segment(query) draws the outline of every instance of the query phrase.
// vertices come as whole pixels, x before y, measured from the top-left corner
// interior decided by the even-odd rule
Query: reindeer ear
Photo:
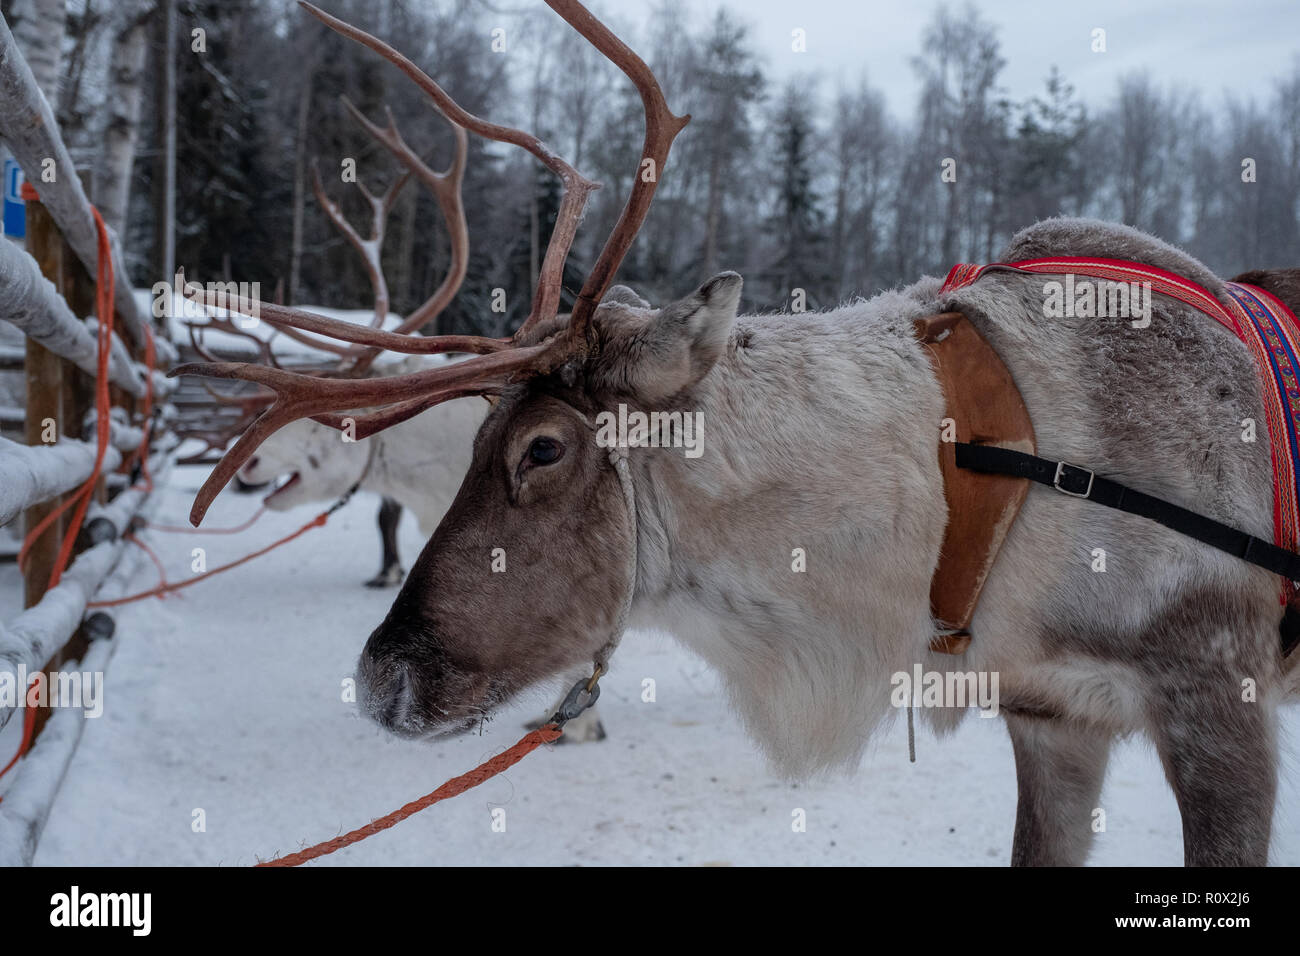
[[[635,397],[638,401],[649,404],[668,399],[692,386],[706,375],[723,352],[736,314],[743,282],[741,276],[733,272],[724,272],[710,279],[692,294],[641,319],[634,314],[621,313],[608,331],[607,343],[596,371],[596,384]]]
[[[603,303],[618,303],[642,309],[651,309],[650,303],[629,287],[624,285],[615,285],[609,289],[602,300]]]

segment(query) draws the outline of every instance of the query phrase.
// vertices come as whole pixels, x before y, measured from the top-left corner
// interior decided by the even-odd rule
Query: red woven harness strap
[[[1100,258],[1063,256],[984,265],[958,264],[951,269],[941,288],[942,295],[970,285],[990,271],[1012,271],[1035,274],[1076,274],[1118,282],[1150,283],[1153,291],[1178,299],[1214,318],[1241,338],[1239,319],[1213,295],[1197,283],[1164,269],[1135,262]]]
[[[951,269],[940,290],[942,296],[969,286],[990,271],[1010,271],[1031,274],[1081,275],[1113,282],[1149,284],[1152,292],[1170,296],[1214,318],[1245,345],[1255,361],[1269,438],[1273,470],[1274,544],[1290,552],[1300,552],[1300,442],[1300,325],[1285,304],[1265,291],[1235,283],[1225,283],[1225,302],[1197,283],[1169,271],[1138,262],[1088,257],[1063,256],[984,265],[958,264]],[[1279,593],[1284,605],[1296,595],[1296,583],[1284,579]]]

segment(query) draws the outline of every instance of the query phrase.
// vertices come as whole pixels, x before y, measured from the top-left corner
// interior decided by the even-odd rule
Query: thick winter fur
[[[723,273],[683,300],[656,312],[619,300],[597,311],[595,352],[583,365],[507,391],[483,425],[465,483],[381,627],[370,638],[358,669],[369,713],[399,733],[424,734],[464,729],[523,686],[589,659],[606,641],[635,555],[633,623],[667,628],[718,668],[742,717],[777,768],[793,777],[856,764],[873,730],[890,716],[891,675],[910,671],[995,671],[1017,761],[1019,795],[1013,863],[1078,864],[1086,857],[1111,739],[1138,730],[1153,737],[1182,811],[1188,863],[1265,863],[1276,782],[1275,713],[1287,679],[1278,649],[1279,581],[1265,571],[1142,519],[1034,486],[986,585],[965,656],[933,655],[928,595],[947,517],[936,453],[946,400],[910,321],[923,314],[960,308],[998,350],[1024,394],[1043,454],[1077,463],[1262,537],[1272,536],[1270,456],[1255,370],[1246,348],[1211,318],[1158,296],[1149,328],[1135,329],[1127,318],[1046,319],[1042,277],[994,273],[955,294],[940,297],[937,278],[826,313],[734,317],[741,279]],[[1187,276],[1222,297],[1222,282],[1180,251],[1128,228],[1083,220],[1050,220],[1016,235],[1000,260],[1067,254],[1137,260]],[[703,413],[703,457],[689,458],[678,448],[628,448],[638,534],[633,548],[619,482],[604,450],[594,447],[590,422],[619,405]],[[539,435],[568,449],[555,463],[538,464],[530,455]],[[496,546],[509,554],[510,574],[487,573],[486,555]],[[936,729],[950,729],[965,710],[925,709]],[[1242,441],[1244,420],[1257,422],[1257,441]]]

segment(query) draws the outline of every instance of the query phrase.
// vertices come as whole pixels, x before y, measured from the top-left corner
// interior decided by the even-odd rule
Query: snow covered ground
[[[393,810],[513,743],[549,701],[549,691],[503,713],[479,735],[433,744],[399,741],[359,718],[340,693],[365,638],[386,612],[394,593],[360,587],[379,565],[374,498],[360,496],[326,525],[268,556],[167,599],[132,605],[118,611],[120,644],[107,677],[105,715],[90,722],[41,842],[36,864],[243,865],[331,837]],[[630,633],[602,685],[601,707],[610,738],[599,744],[542,748],[501,777],[320,862],[324,865],[531,864],[1006,864],[1014,821],[1015,787],[1011,749],[1000,721],[971,718],[948,740],[918,735],[918,764],[909,765],[902,721],[879,738],[857,775],[795,786],[773,777],[729,710],[712,672],[664,634]],[[1149,744],[1138,741],[1118,746],[1101,803],[1108,817],[1091,862],[1110,865],[1180,865],[1181,841],[1177,809]],[[146,533],[176,581],[189,574],[192,547],[205,547],[211,568],[297,528],[316,513],[305,509],[288,515],[268,513],[252,530],[233,536]],[[1275,864],[1300,865],[1300,707],[1285,711],[1283,776],[1272,858]],[[182,525],[204,469],[181,468],[168,489],[155,520]],[[239,523],[257,507],[257,498],[226,492],[206,521],[213,528]],[[17,600],[16,571],[0,565],[0,612],[9,617]],[[408,566],[423,542],[408,515],[400,536]],[[642,678],[657,680],[657,703],[640,702]],[[0,735],[0,765],[13,750],[13,726]],[[794,810],[806,810],[807,832],[791,832]],[[152,565],[142,561],[139,588],[154,584]],[[505,808],[505,832],[494,832],[492,809]],[[192,829],[195,810],[203,810],[206,831]]]

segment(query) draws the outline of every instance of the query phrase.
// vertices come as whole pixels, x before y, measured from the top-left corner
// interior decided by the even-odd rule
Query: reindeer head
[[[363,709],[390,730],[413,735],[464,729],[522,688],[594,661],[614,635],[636,574],[635,524],[620,477],[597,433],[597,417],[622,405],[647,411],[689,406],[690,389],[709,372],[725,345],[739,300],[741,277],[724,272],[681,301],[655,311],[608,299],[595,313],[593,326],[598,344],[591,358],[503,390],[475,440],[472,463],[454,502],[414,566],[387,617],[368,639],[357,671]]]
[[[331,500],[343,494],[357,482],[365,468],[369,452],[368,443],[346,443],[341,441],[339,432],[306,419],[289,424],[263,444],[239,471],[240,479],[250,485],[262,485],[280,478],[286,479],[264,498],[264,504],[273,510],[289,510],[303,504]]]
[[[359,439],[465,394],[489,396],[495,404],[475,439],[472,463],[456,498],[421,555],[385,620],[366,643],[359,666],[364,710],[397,733],[416,735],[464,729],[515,691],[596,656],[610,640],[635,582],[636,541],[627,470],[597,440],[596,417],[622,403],[646,412],[680,405],[721,355],[737,307],[742,281],[733,272],[716,276],[686,298],[656,311],[611,281],[648,210],[673,139],[689,119],[672,114],[649,67],[575,0],[547,0],[547,4],[625,73],[640,92],[646,115],[646,135],[631,194],[565,321],[557,316],[564,265],[589,193],[597,187],[533,135],[482,120],[459,107],[434,81],[392,47],[302,2],[329,27],[379,52],[414,80],[452,124],[528,150],[561,178],[564,189],[529,316],[509,340],[452,335],[423,338],[356,326],[265,303],[208,302],[257,314],[274,327],[321,334],[357,345],[409,353],[469,352],[477,356],[450,366],[379,378],[345,380],[306,376],[260,365],[199,364],[172,371],[254,381],[274,391],[275,401],[230,450],[200,491],[190,518],[197,525],[213,498],[265,439],[287,423],[305,417],[338,429],[348,421]],[[421,165],[402,141],[390,116],[387,130],[367,125],[372,134],[420,176]]]

